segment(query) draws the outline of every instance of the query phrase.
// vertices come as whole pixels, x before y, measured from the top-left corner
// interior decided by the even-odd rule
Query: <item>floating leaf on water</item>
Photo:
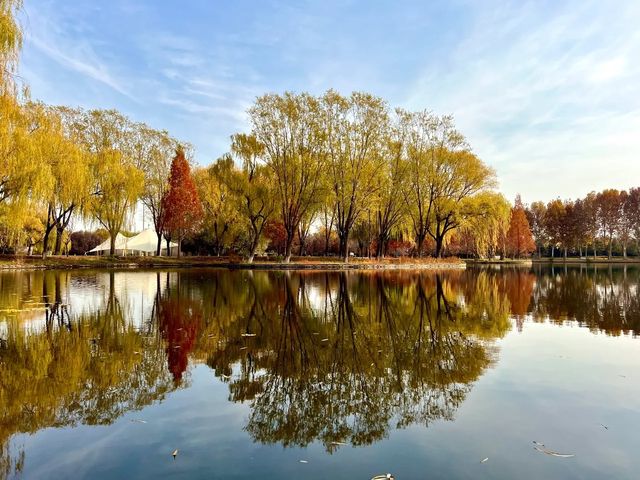
[[[177,449],[175,449],[172,453],[172,455],[174,458],[175,459],[178,454],[179,450]]]
[[[534,440],[533,443],[533,444],[541,447],[545,447],[546,446],[542,443],[538,442]]]
[[[544,448],[536,446],[534,446],[534,449],[542,453],[544,453],[551,456],[562,458],[571,458],[576,456],[573,454],[564,454],[560,453]]]
[[[482,459],[480,463],[484,463],[488,461],[490,459],[487,457],[483,459],[483,461]]]
[[[599,425],[603,427],[604,429],[608,430],[608,427],[605,425],[601,423]]]
[[[300,463],[304,463],[305,464],[309,462],[306,460],[299,460]]]
[[[134,419],[130,420],[131,422],[136,423],[146,424],[147,422],[147,421],[139,419]]]
[[[328,342],[330,340],[328,338],[324,338],[320,341],[324,342]]]
[[[344,446],[348,444],[344,442],[343,442],[332,442],[329,444],[333,445]]]
[[[395,480],[392,474],[388,473],[387,474],[377,475],[371,478],[373,479],[370,480]]]
[[[244,337],[254,337],[257,335],[254,333],[242,333],[241,336]]]
[[[245,346],[242,347],[241,346],[239,350],[244,350],[248,348]]]

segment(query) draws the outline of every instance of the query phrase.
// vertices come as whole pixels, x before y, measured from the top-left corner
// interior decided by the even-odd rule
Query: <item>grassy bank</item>
[[[457,258],[436,259],[430,258],[421,259],[409,258],[391,258],[378,260],[372,259],[354,258],[345,263],[336,257],[294,257],[291,262],[287,264],[275,259],[260,258],[250,264],[237,257],[150,257],[86,256],[51,256],[44,259],[37,256],[0,256],[0,269],[65,269],[88,268],[172,268],[213,267],[235,269],[277,269],[342,270],[367,269],[431,269],[464,268],[466,264]]]

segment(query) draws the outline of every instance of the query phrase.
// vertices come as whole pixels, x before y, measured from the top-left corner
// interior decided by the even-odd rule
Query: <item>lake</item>
[[[367,479],[390,472],[398,479],[490,478],[637,479],[640,474],[640,270],[636,268],[532,268],[436,271],[291,272],[200,269],[161,271],[14,271],[0,273],[0,478],[14,478]]]

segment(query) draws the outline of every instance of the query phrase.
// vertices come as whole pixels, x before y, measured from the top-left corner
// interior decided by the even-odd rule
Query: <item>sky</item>
[[[497,171],[501,191],[511,200],[519,192],[526,203],[555,198],[577,198],[595,189],[640,187],[640,0],[578,1],[366,1],[332,0],[310,1],[152,0],[66,1],[26,0],[22,20],[25,38],[20,71],[34,98],[50,103],[91,108],[116,108],[133,119],[170,132],[174,137],[194,144],[196,162],[206,166],[228,150],[230,134],[250,129],[246,111],[259,94],[290,91],[320,94],[332,87],[343,93],[366,91],[382,97],[392,106],[452,115],[478,156]]]

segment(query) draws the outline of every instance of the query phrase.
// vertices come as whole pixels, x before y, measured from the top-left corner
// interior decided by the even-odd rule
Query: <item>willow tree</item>
[[[117,150],[104,150],[97,155],[94,171],[95,189],[89,207],[91,212],[98,221],[108,232],[110,236],[110,254],[115,255],[115,239],[124,226],[129,214],[133,212],[136,203],[143,191],[144,185],[144,175],[140,170],[130,163],[123,160],[121,152]]]
[[[401,147],[405,165],[406,178],[401,191],[406,205],[415,240],[417,256],[422,256],[424,242],[427,237],[433,198],[433,188],[432,184],[433,172],[430,155],[434,134],[438,119],[428,111],[414,112],[397,109],[398,127],[405,142],[403,147]]]
[[[474,195],[495,185],[495,172],[467,149],[459,150],[450,149],[447,145],[447,138],[455,134],[449,130],[453,127],[448,117],[444,117],[440,126],[440,139],[431,152],[433,173],[431,189],[432,193],[431,202],[431,214],[429,219],[427,231],[436,243],[435,257],[442,257],[445,239],[450,232],[459,226],[465,215],[474,215],[473,211],[465,213],[465,201]]]
[[[214,253],[218,256],[222,255],[224,251],[236,236],[240,227],[238,205],[234,194],[224,181],[229,176],[229,172],[234,168],[233,160],[228,154],[215,161],[209,168],[199,168],[194,171],[194,178],[199,197],[202,204],[204,214],[202,228],[203,235],[213,243]]]
[[[284,261],[288,263],[291,257],[293,242],[302,218],[317,206],[323,189],[322,177],[327,166],[327,160],[324,145],[326,134],[323,128],[320,116],[321,106],[319,100],[306,93],[298,94],[287,92],[282,95],[270,94],[259,97],[249,111],[253,133],[265,149],[264,160],[271,170],[275,181],[280,217],[286,232]]]
[[[16,15],[22,6],[22,0],[0,0],[0,219],[6,216],[15,221],[23,210],[24,202],[31,197],[37,196],[48,183],[47,171],[39,161],[38,156],[33,154],[38,145],[31,140],[35,123],[33,117],[26,112],[20,102],[18,89],[15,79],[22,42],[22,29]]]
[[[40,119],[33,138],[37,145],[39,159],[46,167],[51,178],[51,186],[42,194],[47,210],[43,241],[43,256],[48,252],[50,236],[55,229],[56,237],[54,253],[60,254],[63,236],[74,213],[83,208],[88,200],[91,187],[90,157],[88,152],[82,148],[74,134],[73,119],[78,112],[62,107],[47,107],[41,104],[32,104],[28,107]]]
[[[13,78],[16,72],[18,63],[19,55],[22,45],[23,34],[21,26],[16,16],[18,12],[22,7],[22,0],[0,0],[0,95],[15,93]]]
[[[168,190],[171,162],[177,146],[177,141],[169,136],[168,132],[153,129],[143,124],[138,124],[135,132],[134,155],[136,165],[143,171],[145,179],[145,186],[141,198],[143,205],[150,212],[157,238],[156,255],[160,255],[162,246],[162,235],[165,228],[164,222],[165,218],[162,201]]]
[[[509,203],[502,194],[491,191],[485,191],[471,197],[467,201],[466,209],[471,213],[465,219],[459,230],[471,237],[476,255],[480,258],[492,257],[499,249],[501,240],[509,226],[511,208]]]
[[[384,159],[384,167],[379,180],[380,184],[374,201],[375,211],[376,237],[376,258],[384,257],[386,251],[386,246],[394,229],[400,227],[406,212],[406,205],[400,193],[405,181],[406,164],[403,157],[404,149],[404,138],[401,130],[393,126],[388,133],[381,151]]]
[[[381,152],[385,133],[388,127],[388,115],[386,103],[380,98],[366,93],[354,92],[347,98],[332,90],[330,90],[322,97],[323,127],[326,133],[327,162],[330,186],[332,191],[336,209],[336,228],[339,239],[339,253],[344,260],[348,261],[348,244],[350,231],[363,210],[372,202],[380,187],[380,177],[384,168],[384,158]]]
[[[230,190],[235,194],[239,201],[238,208],[243,218],[248,222],[247,241],[247,262],[252,263],[266,224],[271,217],[275,210],[274,188],[270,176],[270,169],[260,162],[265,150],[263,146],[254,135],[238,134],[232,136],[231,150],[234,156],[241,161],[242,168],[228,168],[224,181]]]

